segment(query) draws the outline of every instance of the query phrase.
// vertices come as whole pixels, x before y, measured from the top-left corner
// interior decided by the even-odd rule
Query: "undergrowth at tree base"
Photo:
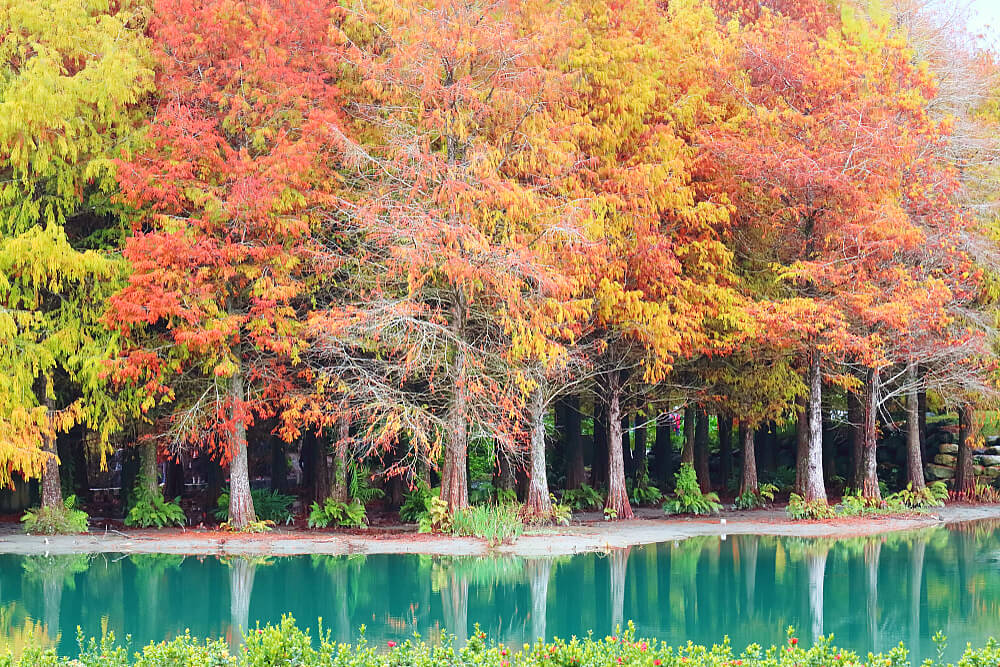
[[[26,533],[46,535],[83,533],[88,532],[88,516],[86,512],[76,509],[76,495],[70,495],[64,501],[63,506],[33,508],[28,510],[21,519]]]
[[[601,640],[587,636],[570,640],[538,641],[515,648],[489,640],[478,626],[464,646],[457,646],[454,637],[444,636],[440,642],[429,643],[416,638],[397,642],[371,643],[362,636],[355,644],[336,643],[321,626],[317,638],[297,627],[293,618],[285,616],[279,624],[259,627],[247,633],[244,646],[233,656],[223,640],[198,640],[187,634],[133,652],[109,635],[99,640],[78,637],[79,654],[76,659],[58,656],[54,650],[28,646],[20,656],[0,656],[0,667],[266,667],[288,664],[298,667],[451,667],[455,665],[474,665],[478,667],[725,667],[739,665],[762,667],[834,666],[909,667],[911,658],[902,644],[885,653],[864,656],[836,647],[830,638],[821,638],[810,648],[803,647],[790,627],[783,645],[764,648],[755,643],[743,650],[734,648],[727,638],[709,648],[691,643],[673,648],[654,639],[636,638],[633,625]],[[1000,644],[991,639],[981,648],[967,648],[956,664],[960,667],[1000,664]],[[939,632],[934,639],[938,649],[937,659],[927,659],[923,664],[929,667],[942,667],[945,641]]]

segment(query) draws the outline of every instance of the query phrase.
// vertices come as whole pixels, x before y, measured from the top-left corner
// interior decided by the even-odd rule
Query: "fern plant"
[[[140,480],[136,485],[133,495],[135,500],[126,517],[124,523],[129,526],[146,528],[153,527],[162,528],[169,525],[184,526],[186,522],[186,517],[179,503],[180,497],[176,498],[172,501],[167,501],[158,489],[154,492],[147,488],[146,484]]]
[[[309,528],[325,528],[331,525],[335,525],[343,527],[359,527],[367,524],[366,510],[364,505],[356,499],[349,502],[336,501],[332,497],[326,499],[322,505],[316,502],[312,502],[308,523]]]
[[[604,497],[602,493],[586,484],[582,484],[578,489],[568,489],[563,492],[562,497],[562,502],[570,507],[574,510],[599,509],[604,505]]]
[[[795,520],[810,519],[823,519],[835,517],[835,509],[823,500],[806,501],[799,495],[793,492],[790,496],[786,511],[788,517]]]
[[[377,499],[383,498],[385,494],[384,490],[371,484],[371,472],[366,466],[359,464],[352,464],[348,492],[351,498],[360,502],[363,506]]]
[[[664,503],[664,509],[667,514],[709,514],[716,513],[721,510],[722,506],[716,493],[702,493],[697,480],[696,472],[690,463],[684,463],[675,476],[675,493]]]
[[[414,523],[419,521],[421,516],[427,513],[430,501],[437,493],[429,487],[426,482],[421,481],[413,490],[404,495],[404,500],[399,511],[400,520],[409,523]]]
[[[774,499],[775,494],[779,489],[773,484],[765,483],[759,487],[756,493],[750,490],[748,490],[736,497],[734,504],[735,509],[745,510],[760,508],[769,505]]]
[[[76,508],[76,495],[70,495],[65,498],[63,506],[34,508],[27,510],[21,520],[26,533],[48,535],[61,534],[84,533],[88,531],[88,517],[87,513]]]

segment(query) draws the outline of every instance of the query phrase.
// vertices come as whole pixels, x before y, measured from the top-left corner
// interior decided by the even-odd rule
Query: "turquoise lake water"
[[[370,642],[400,641],[416,633],[436,641],[446,632],[462,640],[477,624],[496,640],[516,645],[539,636],[608,635],[619,625],[633,620],[638,634],[672,643],[714,643],[727,634],[740,649],[751,642],[782,643],[790,624],[805,645],[821,634],[834,633],[837,645],[864,652],[886,650],[904,640],[921,660],[937,653],[931,638],[938,629],[948,636],[948,655],[955,656],[967,642],[977,645],[1000,633],[1000,527],[995,523],[976,522],[877,537],[830,540],[749,536],[707,537],[601,553],[551,559],[436,557],[411,555],[317,556],[248,559],[159,555],[0,556],[0,642],[16,650],[33,636],[67,654],[75,652],[77,625],[89,636],[112,630],[118,636],[131,635],[133,646],[169,638],[188,629],[197,636],[223,637],[235,647],[240,643],[240,629],[278,620],[288,612],[302,625],[315,628],[319,617],[337,640],[355,640],[362,625]]]

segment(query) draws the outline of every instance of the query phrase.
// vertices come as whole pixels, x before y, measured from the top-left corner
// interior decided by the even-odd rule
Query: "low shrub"
[[[438,532],[450,532],[452,528],[452,522],[453,518],[447,503],[437,495],[433,495],[427,502],[427,510],[418,518],[419,532],[423,533]]]
[[[736,509],[744,510],[760,508],[768,506],[774,499],[775,493],[779,490],[774,484],[767,483],[760,485],[756,493],[750,490],[738,495],[735,500],[734,505]]]
[[[833,507],[823,500],[819,500],[805,501],[799,494],[793,493],[790,496],[786,511],[788,517],[795,520],[811,520],[832,518],[837,515]]]
[[[432,490],[427,483],[420,481],[417,486],[408,493],[404,495],[404,499],[399,511],[400,521],[411,523],[419,522],[420,518],[428,512],[430,502],[432,498],[439,495],[439,490]]]
[[[702,493],[697,480],[696,472],[690,463],[683,463],[675,476],[675,490],[673,496],[668,498],[664,505],[664,511],[668,514],[709,514],[716,513],[721,510],[722,506],[716,493]]]
[[[483,538],[492,546],[511,543],[522,534],[524,526],[520,513],[520,508],[515,504],[483,504],[456,511],[452,516],[451,533],[455,535]]]
[[[332,525],[344,527],[359,527],[367,524],[366,510],[364,505],[356,499],[349,502],[337,501],[331,497],[326,499],[322,505],[316,502],[312,503],[311,510],[308,520],[308,527],[313,528],[326,528]]]
[[[604,494],[600,491],[591,487],[586,484],[582,484],[579,488],[564,490],[560,501],[576,511],[583,510],[596,510],[602,508],[605,501]]]
[[[791,628],[783,645],[766,647],[754,643],[742,650],[734,648],[727,637],[710,647],[689,643],[674,647],[653,639],[636,638],[632,624],[612,636],[597,638],[590,634],[568,640],[540,641],[509,647],[488,638],[478,627],[463,646],[458,646],[454,637],[446,636],[433,643],[416,638],[375,644],[362,637],[354,644],[339,643],[321,628],[315,637],[307,630],[300,630],[288,615],[275,625],[259,626],[246,634],[244,646],[237,655],[231,655],[224,640],[199,641],[187,633],[161,643],[152,643],[136,653],[117,643],[112,634],[98,640],[79,639],[78,660],[58,656],[55,650],[29,645],[20,656],[0,655],[0,667],[268,667],[291,664],[300,667],[392,667],[396,666],[445,667],[472,665],[479,667],[535,667],[549,665],[556,667],[717,667],[737,665],[777,667],[824,666],[847,667],[910,667],[911,659],[902,643],[888,652],[863,656],[835,646],[830,637],[821,638],[808,648],[801,644]],[[957,665],[1000,665],[1000,644],[990,638],[982,648],[966,647]],[[924,662],[925,667],[943,667],[944,638],[939,633],[935,638],[939,655]]]
[[[65,498],[63,506],[34,508],[27,510],[21,520],[26,533],[47,535],[84,533],[88,531],[88,517],[87,513],[76,508],[76,495],[70,495]]]
[[[144,483],[138,483],[133,493],[134,502],[123,522],[128,526],[147,528],[151,527],[162,528],[166,526],[184,526],[186,522],[186,517],[179,503],[180,497],[176,498],[172,501],[166,501],[158,487],[155,492],[151,492]]]
[[[284,494],[274,491],[261,489],[251,491],[255,514],[260,521],[270,521],[276,524],[280,523],[291,524],[294,519],[290,509],[295,500],[294,496]],[[214,513],[216,518],[222,522],[228,522],[229,516],[229,501],[230,497],[228,492],[223,492],[219,497],[216,509]]]

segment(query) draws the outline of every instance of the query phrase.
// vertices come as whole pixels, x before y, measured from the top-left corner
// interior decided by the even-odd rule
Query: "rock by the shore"
[[[934,463],[941,466],[954,467],[957,462],[957,458],[955,455],[947,454],[938,454],[933,458]]]
[[[957,455],[959,448],[957,444],[949,443],[942,443],[939,448],[939,452],[942,454]],[[996,449],[1000,450],[1000,448]]]
[[[951,467],[931,463],[926,465],[926,470],[927,474],[935,479],[943,480],[946,479],[952,479],[955,474],[954,469]]]

